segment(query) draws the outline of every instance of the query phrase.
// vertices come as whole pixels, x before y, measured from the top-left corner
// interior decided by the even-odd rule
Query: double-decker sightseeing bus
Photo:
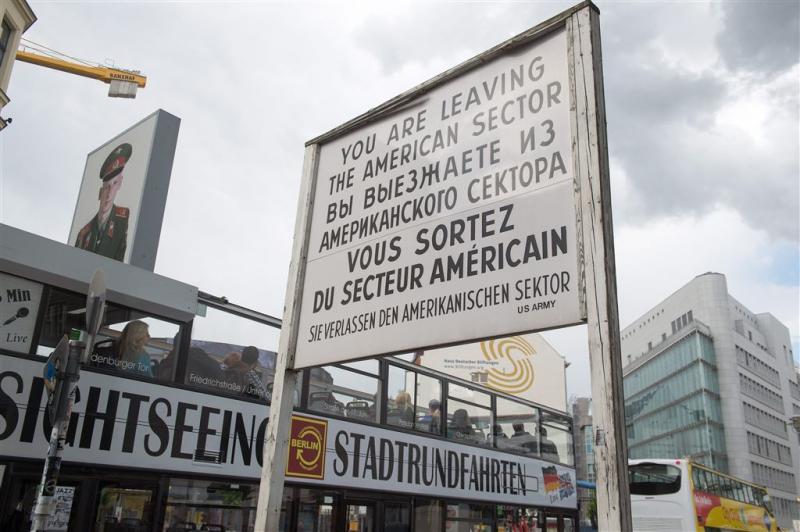
[[[48,447],[50,429],[42,371],[44,361],[65,332],[83,326],[88,278],[94,269],[102,267],[108,280],[108,305],[98,344],[81,370],[56,492],[59,501],[46,530],[114,532],[251,532],[254,526],[264,441],[271,398],[280,321],[198,291],[196,287],[1,225],[0,297],[0,531],[30,530],[30,513]],[[576,530],[577,502],[571,419],[567,414],[425,368],[400,357],[385,357],[305,369],[294,393],[295,403],[280,530],[372,532]]]
[[[633,525],[634,531],[684,531],[711,532],[724,531],[773,532],[778,530],[767,493],[764,487],[724,474],[689,460],[679,459],[641,459],[629,461],[629,472]]]

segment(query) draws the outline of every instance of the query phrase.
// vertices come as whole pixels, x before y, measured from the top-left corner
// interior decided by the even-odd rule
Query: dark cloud
[[[800,59],[800,3],[795,0],[779,0],[775,1],[760,1],[724,2],[719,5],[722,12],[724,27],[716,38],[721,56],[728,68],[770,75],[783,71],[798,63]]]

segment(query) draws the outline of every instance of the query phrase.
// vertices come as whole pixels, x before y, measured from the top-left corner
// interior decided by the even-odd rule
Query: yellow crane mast
[[[15,53],[17,60],[101,81],[110,85],[108,95],[112,97],[135,98],[137,88],[145,88],[147,80],[146,76],[142,75],[137,71],[128,70],[93,64],[89,62],[78,60],[24,39],[25,43],[22,48]],[[26,48],[37,47],[35,52]],[[55,57],[56,53],[64,58]]]

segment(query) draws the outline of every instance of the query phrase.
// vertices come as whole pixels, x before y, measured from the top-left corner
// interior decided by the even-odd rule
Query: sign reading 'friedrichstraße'
[[[374,355],[573,324],[584,320],[580,295],[569,84],[566,30],[560,29],[415,97],[402,109],[320,146],[295,362],[297,368]]]

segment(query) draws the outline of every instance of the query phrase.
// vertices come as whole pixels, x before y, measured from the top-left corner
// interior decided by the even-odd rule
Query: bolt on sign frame
[[[587,323],[593,395],[599,527],[604,530],[631,530],[619,333],[598,8],[585,1],[447,71],[307,143],[273,393],[272,418],[266,436],[256,530],[277,529],[285,474],[293,394],[282,391],[294,389],[301,368]]]

